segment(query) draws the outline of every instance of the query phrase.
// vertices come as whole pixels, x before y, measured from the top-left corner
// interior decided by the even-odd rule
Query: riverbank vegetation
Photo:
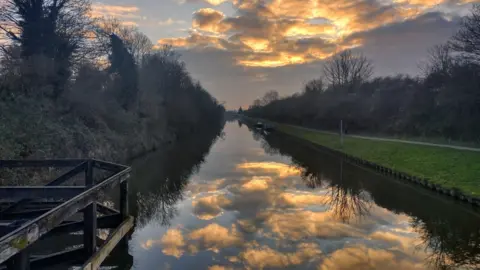
[[[89,0],[37,1],[8,1],[0,9],[0,31],[3,35],[0,68],[0,151],[3,159],[19,158],[30,159],[90,157],[120,162],[125,162],[128,158],[152,150],[181,138],[190,136],[203,129],[220,129],[223,124],[224,108],[196,81],[189,74],[179,56],[169,47],[157,47],[139,30],[108,18],[91,18],[90,13],[91,6]],[[12,174],[0,175],[0,185],[12,180]]]
[[[349,137],[345,137],[342,146],[339,135],[324,133],[316,131],[288,125],[280,125],[276,128],[283,132],[306,140],[318,144],[379,164],[386,167],[424,178],[428,178],[430,182],[441,185],[446,188],[457,188],[467,195],[476,197],[480,196],[480,186],[477,178],[480,171],[480,152],[458,150],[454,149],[383,141],[378,141]]]
[[[338,131],[342,119],[347,133],[357,133],[383,135],[399,135],[405,137],[426,137],[457,141],[480,142],[480,103],[480,39],[478,33],[480,29],[480,6],[475,5],[470,16],[466,17],[458,33],[448,43],[436,46],[429,51],[428,60],[422,64],[421,74],[417,77],[402,75],[390,77],[372,77],[374,63],[357,51],[344,51],[326,61],[321,77],[308,82],[301,93],[297,93],[291,96],[281,97],[275,92],[269,92],[261,99],[256,100],[246,113],[250,116],[268,119],[279,122],[327,130]]]
[[[245,114],[252,117],[268,119],[280,123],[338,132],[341,120],[346,133],[352,133],[414,137],[442,138],[446,140],[465,141],[477,144],[480,140],[480,63],[480,5],[475,5],[470,16],[465,18],[459,31],[445,44],[436,46],[429,51],[428,61],[421,67],[422,74],[417,77],[402,75],[391,77],[373,77],[373,63],[359,52],[346,50],[326,61],[322,76],[307,83],[302,92],[286,97],[281,97],[274,91],[269,92],[261,99],[256,100]],[[467,194],[479,196],[478,179],[480,153],[400,143],[373,141],[346,137],[342,147],[339,136],[312,131],[281,124],[279,130],[298,137],[339,150],[358,157],[417,176],[428,178],[432,182],[447,187],[459,188]]]

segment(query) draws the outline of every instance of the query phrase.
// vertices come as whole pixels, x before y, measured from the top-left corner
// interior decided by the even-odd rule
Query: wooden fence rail
[[[29,270],[31,266],[45,266],[58,263],[62,260],[78,260],[81,254],[83,269],[97,269],[116,245],[133,227],[133,219],[128,214],[128,180],[131,168],[123,165],[96,160],[66,159],[62,160],[0,160],[0,169],[51,167],[56,168],[73,167],[44,186],[6,186],[0,187],[0,199],[9,203],[0,212],[0,268]],[[56,234],[73,232],[83,230],[83,247],[38,257],[32,257],[28,249],[31,245],[39,241],[48,241],[49,237]],[[107,193],[116,187],[120,188],[120,195],[119,210],[104,206],[98,202],[104,200]],[[97,252],[97,232],[99,228],[108,228],[115,229]],[[63,186],[67,181],[84,172],[84,186]],[[95,169],[106,171],[110,176],[98,180],[93,178]],[[83,214],[83,221],[68,221],[72,216],[79,212]]]

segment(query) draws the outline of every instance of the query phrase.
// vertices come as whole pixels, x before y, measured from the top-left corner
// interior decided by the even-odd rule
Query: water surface
[[[215,141],[211,149],[209,142],[190,141],[163,154],[154,154],[139,160],[133,165],[133,177],[130,181],[130,201],[133,214],[137,215],[137,225],[129,242],[129,253],[133,258],[133,269],[369,269],[414,269],[477,268],[480,264],[480,217],[474,210],[434,194],[376,174],[358,167],[291,138],[273,133],[265,137],[235,123],[226,124],[223,136]]]

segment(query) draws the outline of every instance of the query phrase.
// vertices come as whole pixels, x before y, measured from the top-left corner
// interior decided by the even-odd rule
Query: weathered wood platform
[[[37,167],[52,168],[71,168],[61,175],[44,186],[0,186],[0,269],[15,269],[48,268],[53,265],[70,261],[76,265],[83,265],[81,269],[98,269],[117,244],[122,240],[133,227],[135,221],[128,214],[128,179],[130,175],[130,168],[122,165],[97,160],[64,159],[60,160],[0,160],[0,169],[29,168]],[[47,242],[54,236],[64,233],[69,233],[83,231],[83,244],[73,248],[65,246],[63,251],[35,257],[30,251],[32,245]],[[116,187],[120,188],[119,210],[105,206],[99,203]],[[105,241],[99,241],[97,229],[113,229]],[[69,186],[65,185],[68,181],[83,174],[83,185]],[[72,219],[79,213],[83,216],[83,220]],[[95,176],[96,170],[101,171],[103,176]]]

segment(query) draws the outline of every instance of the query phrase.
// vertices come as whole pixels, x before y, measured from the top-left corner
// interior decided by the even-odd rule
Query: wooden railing
[[[126,166],[92,159],[87,160],[79,159],[64,159],[60,160],[0,160],[0,169],[29,168],[39,167],[50,168],[72,168],[44,186],[0,186],[0,198],[2,207],[0,211],[0,268],[15,269],[27,269],[31,267],[43,267],[63,261],[83,261],[83,269],[98,269],[100,265],[117,244],[133,227],[134,223],[133,218],[128,215],[128,179],[130,175],[130,168]],[[48,241],[49,236],[83,230],[83,246],[65,251],[37,257],[30,254],[29,247],[39,241]],[[119,187],[120,191],[119,210],[113,209],[99,204],[114,187]],[[101,246],[97,245],[97,229],[116,228]],[[83,186],[69,186],[63,185],[83,172]],[[77,212],[83,212],[83,221],[68,221]],[[107,176],[95,180],[94,175],[95,170],[102,170]]]

